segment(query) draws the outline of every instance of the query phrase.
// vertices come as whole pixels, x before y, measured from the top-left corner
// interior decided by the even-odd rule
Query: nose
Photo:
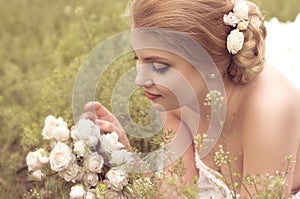
[[[151,75],[151,71],[148,71],[148,68],[150,67],[142,66],[137,66],[136,68],[137,74],[135,80],[135,84],[142,87],[149,87],[153,86],[154,83],[152,78]]]

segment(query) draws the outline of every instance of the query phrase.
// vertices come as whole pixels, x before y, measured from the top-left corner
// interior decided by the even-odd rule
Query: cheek
[[[166,73],[163,77],[164,78],[155,78],[155,82],[158,86],[159,85],[165,89],[167,89],[170,94],[169,95],[174,97],[178,100],[181,105],[185,105],[189,103],[192,99],[193,100],[197,99],[197,90],[195,89],[198,89],[197,83],[198,79],[193,80],[191,77],[187,77],[185,76],[173,69],[172,69]]]
[[[194,74],[193,72],[193,76],[192,74],[189,79],[191,87],[192,87],[194,91],[197,95],[198,96],[201,91],[203,91],[204,88],[206,84],[201,76],[201,75],[196,72]]]

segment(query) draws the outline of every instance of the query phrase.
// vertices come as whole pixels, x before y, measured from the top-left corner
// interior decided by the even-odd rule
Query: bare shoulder
[[[249,119],[245,122],[252,122],[254,127],[258,124],[262,123],[264,128],[271,127],[275,128],[282,129],[281,132],[285,132],[290,130],[293,134],[299,134],[297,125],[299,125],[300,113],[300,91],[291,84],[286,78],[273,68],[268,68],[267,70],[251,89],[249,96],[247,99],[246,118]]]
[[[271,111],[271,113],[285,113],[290,111],[295,112],[296,110],[300,110],[299,101],[300,103],[300,91],[296,88],[281,74],[273,68],[268,68],[264,75],[259,79],[255,85],[251,90],[251,94],[249,95],[248,104],[250,108],[260,112],[260,113],[264,113],[266,111]]]
[[[283,77],[280,73],[270,68],[262,74],[248,91],[247,105],[245,109],[244,119],[242,127],[242,136],[243,164],[243,175],[249,174],[263,174],[267,173],[272,174],[277,170],[282,171],[286,170],[286,166],[283,162],[286,156],[290,155],[293,157],[297,157],[298,147],[299,149],[300,133],[299,121],[300,117],[300,95],[298,90],[290,84],[288,80]],[[286,182],[289,186],[289,190],[293,188],[297,185],[295,180],[293,181],[293,175],[288,175]],[[291,169],[291,174],[294,172],[294,165]]]

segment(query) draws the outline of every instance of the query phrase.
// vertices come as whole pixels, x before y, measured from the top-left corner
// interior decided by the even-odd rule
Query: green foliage
[[[1,110],[0,115],[0,171],[0,193],[2,198],[15,198],[30,190],[26,190],[31,181],[27,176],[27,169],[25,165],[25,158],[28,151],[34,149],[42,140],[41,135],[44,119],[47,115],[52,114],[63,117],[67,122],[72,124],[72,91],[77,71],[81,64],[88,54],[96,45],[110,36],[128,29],[128,20],[122,16],[127,2],[115,0],[111,1],[96,0],[86,1],[72,0],[61,1],[57,0],[51,1],[27,0],[21,1],[13,0],[8,2],[0,0],[0,7],[0,41],[1,45],[0,52],[0,74],[1,78],[0,93]]]
[[[256,3],[261,9],[265,16],[266,20],[268,20],[274,17],[277,17],[280,21],[284,22],[289,21],[294,21],[297,15],[300,11],[300,4],[299,0],[287,0],[283,1],[277,0],[250,0]]]
[[[40,0],[12,0],[8,1],[0,0],[0,75],[1,79],[0,90],[0,171],[0,194],[2,198],[16,198],[29,191],[29,186],[33,184],[28,178],[24,160],[27,152],[39,145],[42,139],[40,134],[43,126],[44,118],[50,114],[63,117],[69,124],[73,122],[72,109],[72,91],[77,71],[89,52],[100,42],[113,35],[129,29],[129,19],[123,16],[128,1],[112,0],[91,0],[87,1],[75,0],[54,0],[50,1]],[[105,76],[101,79],[97,91],[97,99],[110,108],[111,90],[120,76],[135,64],[129,60],[130,54],[118,59],[106,72]],[[262,4],[267,13],[267,18],[278,16],[282,20],[293,20],[300,9],[298,0],[264,0]],[[141,91],[137,90],[134,94],[130,103],[130,111],[133,118],[138,124],[145,125],[149,122],[148,113],[149,102],[141,95]],[[136,147],[143,149],[151,150],[148,141],[131,138]]]

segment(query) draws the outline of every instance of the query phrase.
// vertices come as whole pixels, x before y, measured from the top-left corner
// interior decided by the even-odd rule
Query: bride
[[[175,131],[173,146],[168,147],[182,157],[187,170],[183,178],[183,183],[188,183],[195,175],[199,176],[199,198],[232,198],[232,191],[237,193],[236,197],[248,197],[256,194],[256,188],[241,186],[242,180],[251,175],[263,176],[267,174],[274,175],[279,172],[285,172],[285,197],[300,198],[300,168],[300,98],[299,91],[295,88],[278,72],[272,67],[265,64],[265,43],[266,31],[261,13],[256,5],[247,1],[239,0],[135,0],[132,5],[131,15],[132,21],[132,46],[137,62],[136,84],[144,88],[145,94],[151,101],[154,108],[160,110],[165,129],[170,129]],[[85,107],[87,118],[93,111],[95,115],[95,123],[99,125],[102,131],[107,132],[116,131],[119,135],[119,141],[130,147],[126,134],[117,120],[107,109],[98,102],[90,102]],[[217,159],[216,155],[225,151],[231,167],[226,166],[223,159]],[[196,146],[192,140],[199,136],[203,138],[207,137],[209,141]],[[184,146],[184,151],[178,153],[178,146]],[[236,173],[241,175],[232,175],[232,170]],[[165,164],[165,168],[173,166]],[[232,182],[230,186],[226,181]]]

